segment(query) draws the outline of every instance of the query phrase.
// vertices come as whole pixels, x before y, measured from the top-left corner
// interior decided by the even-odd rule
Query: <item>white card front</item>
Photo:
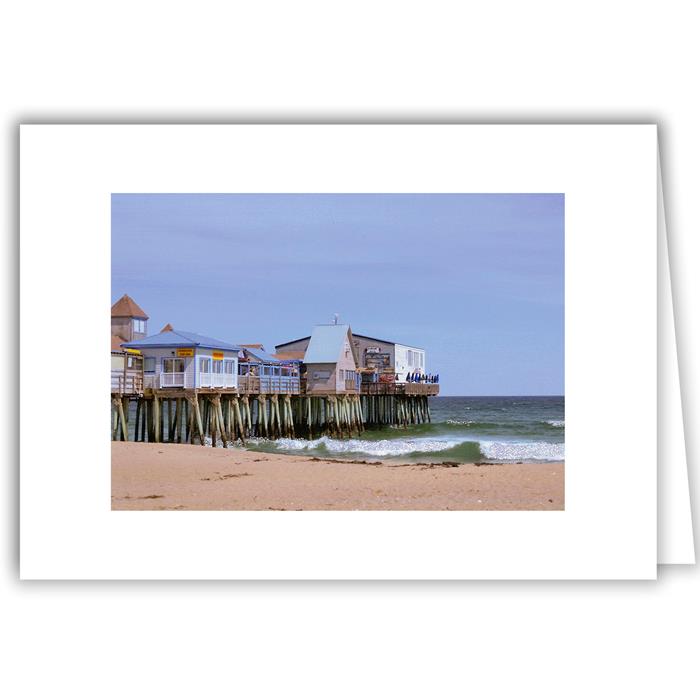
[[[21,571],[23,578],[376,579],[655,579],[657,563],[657,143],[655,126],[440,126],[433,125],[45,126],[21,129]],[[290,357],[255,359],[256,345],[237,346],[249,328],[266,321],[274,334],[292,316],[310,328],[300,367],[297,405],[309,408],[309,434],[300,438],[308,456],[284,452],[300,448],[275,432],[288,415],[284,400],[267,402],[262,377],[295,379]],[[48,420],[36,441],[33,399],[45,393],[45,338],[65,337],[65,316],[46,314],[46,290],[56,298],[80,302],[76,374],[60,393],[76,431],[66,431],[63,420]],[[269,418],[248,435],[258,453],[162,443],[164,434],[177,443],[175,399],[185,399],[193,412],[188,437],[215,442],[235,436],[221,404],[248,391]],[[489,403],[459,404],[457,411],[480,411],[480,419],[445,413],[450,395],[431,405],[446,418],[426,426],[424,396],[434,396],[435,376],[423,363],[424,342],[400,346],[398,330],[429,328],[435,332],[426,356],[441,358],[440,389],[474,387],[490,367]],[[563,477],[564,418],[544,411],[528,382],[556,375],[559,342],[566,356],[559,369],[565,378],[566,488],[560,503],[541,485]],[[355,317],[376,326],[366,348],[348,326],[344,336],[309,300],[343,294],[356,300]],[[144,361],[126,366],[107,400],[106,308],[121,303],[131,336],[116,344],[112,307],[113,363],[130,351]],[[147,329],[139,306],[116,298],[109,282],[117,276],[140,288],[152,306],[167,302],[156,328]],[[409,444],[396,464],[355,459],[340,467],[327,461],[328,450],[395,450],[398,439]],[[364,424],[383,396],[391,417],[375,436],[347,418],[357,395]],[[146,444],[108,440],[133,435],[129,412],[140,400],[150,403]],[[296,472],[309,481],[282,509],[274,499]],[[510,411],[494,381],[507,376],[517,416],[503,428]],[[355,221],[356,227],[329,256],[333,227]],[[454,313],[442,315],[429,302],[451,294]],[[198,325],[191,334],[164,324],[183,317]],[[303,270],[297,285],[275,286],[290,269]],[[456,450],[459,458],[430,459],[433,450]],[[320,294],[305,286],[317,276],[325,281]],[[555,231],[560,231],[561,268],[556,267]],[[209,413],[195,420],[194,395]],[[135,385],[126,380],[136,368],[144,375]],[[485,505],[477,481],[488,483]],[[308,501],[330,483],[320,502]],[[342,490],[347,508],[331,494]],[[357,259],[364,265],[343,276]],[[327,357],[338,341],[338,358]]]

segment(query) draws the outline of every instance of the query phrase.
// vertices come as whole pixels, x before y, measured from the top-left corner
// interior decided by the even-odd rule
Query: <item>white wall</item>
[[[144,375],[146,378],[159,375],[162,370],[162,360],[165,358],[176,358],[184,360],[185,366],[185,388],[197,388],[200,386],[199,375],[199,360],[202,358],[208,358],[213,361],[213,350],[195,348],[195,353],[194,357],[184,357],[178,358],[177,353],[177,348],[152,348],[150,349],[142,349],[142,354],[144,358],[154,358],[156,364],[155,369],[155,373],[149,373],[144,370]],[[223,351],[224,360],[233,360],[234,364],[233,369],[233,374],[234,378],[232,388],[237,387],[238,381],[238,356],[236,351]],[[195,374],[195,363],[197,363],[197,370]],[[195,376],[197,379],[197,384],[195,387]]]
[[[213,356],[214,350],[204,348],[197,348],[195,352],[195,358],[197,365],[197,370],[196,374],[197,380],[197,387],[201,386],[200,373],[200,359],[207,358],[213,362]],[[236,388],[238,385],[238,355],[237,351],[223,351],[223,360],[233,360],[234,363],[233,368],[234,381],[232,386],[226,388]],[[194,382],[194,376],[191,381]]]
[[[154,376],[158,377],[162,371],[162,360],[165,358],[175,358],[184,360],[185,368],[185,388],[194,388],[194,357],[187,357],[177,358],[177,348],[141,348],[141,352],[144,358],[144,381],[148,384],[148,378]],[[146,371],[146,358],[155,358],[155,373],[150,373]]]
[[[425,349],[397,344],[395,346],[395,371],[399,376],[399,381],[404,381],[408,372],[426,372]]]

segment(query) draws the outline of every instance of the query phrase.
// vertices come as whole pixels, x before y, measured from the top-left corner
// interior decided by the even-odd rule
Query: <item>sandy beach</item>
[[[420,464],[392,461],[353,462],[254,452],[239,448],[219,449],[188,445],[113,442],[112,447],[112,510],[564,510],[564,462],[509,464]]]

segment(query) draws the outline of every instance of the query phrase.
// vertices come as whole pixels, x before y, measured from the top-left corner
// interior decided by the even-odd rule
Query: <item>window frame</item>
[[[165,374],[172,374],[183,373],[184,375],[185,369],[185,362],[184,358],[172,357],[163,357],[162,360],[162,372]],[[180,369],[167,370],[168,363],[179,363]]]

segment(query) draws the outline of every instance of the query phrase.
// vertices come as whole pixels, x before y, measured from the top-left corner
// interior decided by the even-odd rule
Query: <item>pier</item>
[[[227,447],[237,441],[244,445],[250,437],[271,439],[300,437],[312,439],[325,435],[340,438],[358,436],[367,428],[394,426],[398,427],[431,422],[428,396],[437,395],[439,387],[435,385],[385,385],[363,386],[361,393],[310,396],[299,393],[255,393],[239,389],[145,389],[139,393],[112,392],[112,439],[142,442],[161,442],[220,445]]]
[[[126,294],[112,307],[111,440],[120,441],[185,443],[226,447],[255,438],[273,439],[302,437],[310,440],[325,435],[342,439],[360,435],[368,428],[399,427],[431,422],[429,398],[439,394],[438,376],[424,374],[425,350],[365,336],[353,335],[349,326],[336,323],[315,326],[311,335],[276,347],[277,354],[268,354],[260,343],[237,345],[166,325],[156,335],[147,335],[147,314]]]

